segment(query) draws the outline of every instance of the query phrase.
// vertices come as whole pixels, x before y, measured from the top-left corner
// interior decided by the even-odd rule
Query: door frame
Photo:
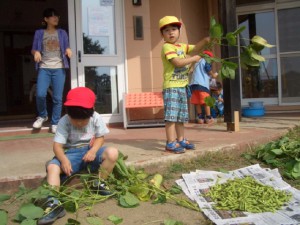
[[[103,66],[115,66],[117,70],[118,81],[117,85],[118,93],[118,106],[119,112],[115,114],[102,114],[104,122],[109,123],[116,123],[123,122],[123,109],[122,105],[123,99],[123,93],[127,92],[127,72],[126,61],[125,28],[124,30],[125,24],[124,5],[123,1],[116,1],[118,5],[117,5],[115,13],[115,20],[118,24],[116,32],[116,45],[118,60],[119,61],[115,62],[112,56],[100,56],[106,58],[107,65],[100,65]],[[73,52],[73,55],[70,60],[71,80],[71,88],[80,86],[84,86],[84,75],[80,66],[78,60],[78,51],[80,47],[78,43],[80,43],[82,37],[77,37],[78,29],[81,30],[81,23],[76,24],[76,20],[81,22],[81,6],[79,7],[75,4],[81,4],[81,0],[68,0],[69,31],[70,46]],[[91,63],[86,63],[85,66],[93,65],[93,59]],[[83,56],[83,51],[81,51],[81,55],[81,59]]]

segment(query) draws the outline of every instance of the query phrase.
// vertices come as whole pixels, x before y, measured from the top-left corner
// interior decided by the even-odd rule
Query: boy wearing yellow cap
[[[195,145],[189,142],[184,136],[184,123],[187,123],[189,120],[187,98],[186,87],[188,84],[189,65],[198,62],[202,58],[198,55],[210,41],[209,37],[203,39],[195,45],[191,45],[182,43],[177,43],[180,35],[180,30],[182,23],[174,16],[166,16],[159,20],[159,27],[165,42],[162,48],[161,55],[164,70],[163,74],[164,78],[163,85],[164,111],[165,126],[167,141],[165,149],[168,151],[175,153],[184,153],[186,149],[195,149]]]
[[[53,149],[55,157],[47,163],[46,167],[47,171],[47,180],[48,184],[54,187],[59,187],[62,180],[72,175],[88,168],[93,172],[99,171],[99,179],[92,181],[89,188],[96,193],[102,195],[107,195],[111,194],[104,181],[112,171],[118,157],[118,150],[113,147],[103,147],[104,137],[109,131],[101,117],[98,113],[94,111],[94,106],[96,97],[93,91],[88,88],[82,87],[72,89],[68,92],[65,104],[67,114],[60,119],[54,139]],[[64,216],[66,212],[63,207],[57,199],[53,197],[49,197],[45,203],[44,207],[48,213],[38,220],[39,225],[52,223],[57,219]]]

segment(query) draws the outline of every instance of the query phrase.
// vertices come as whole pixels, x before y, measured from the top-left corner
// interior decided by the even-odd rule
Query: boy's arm
[[[91,162],[92,161],[96,158],[96,154],[98,151],[102,146],[104,142],[104,136],[100,136],[102,137],[96,137],[89,151],[84,155],[83,160],[83,161],[87,162]]]
[[[210,77],[215,79],[216,77],[217,79],[218,73],[217,72],[213,73],[211,69],[208,74],[209,74]]]
[[[192,55],[197,55],[204,50],[204,49],[207,45],[208,44],[211,42],[210,37],[206,37],[204,38],[197,43],[194,48],[189,54],[189,55],[194,56]]]
[[[199,55],[195,55],[187,58],[182,58],[176,57],[171,59],[170,61],[174,66],[178,68],[183,67],[192,63],[194,63],[198,62],[201,58]]]
[[[63,144],[56,142],[54,142],[53,146],[53,150],[55,155],[57,158],[61,163],[61,168],[64,173],[68,176],[70,176],[72,172],[72,169],[71,164],[69,160],[66,156],[64,152],[63,145]]]

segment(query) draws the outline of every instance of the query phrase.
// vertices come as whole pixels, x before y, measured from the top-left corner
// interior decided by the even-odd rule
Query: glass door
[[[281,9],[278,10],[278,22],[279,36],[280,56],[281,78],[281,92],[282,94],[280,99],[282,104],[293,104],[297,103],[300,104],[300,69],[299,65],[300,59],[300,30],[298,29],[300,25],[300,7],[291,8]]]
[[[108,0],[81,0],[75,1],[76,15],[76,34],[77,58],[78,86],[83,86],[91,88],[95,92],[97,99],[95,108],[98,113],[102,114],[107,123],[122,122],[120,102],[122,95],[125,90],[124,67],[124,46],[122,17],[123,13],[122,1]]]
[[[242,105],[247,105],[248,101],[258,100],[262,101],[267,104],[278,104],[278,80],[277,57],[277,47],[268,49],[268,47],[258,54],[260,54],[266,58],[265,62],[262,62],[259,67],[245,68],[241,68]],[[238,15],[238,23],[239,27],[244,26],[247,28],[240,34],[240,51],[243,52],[243,46],[246,46],[250,44],[250,40],[253,36],[257,35],[261,36],[267,40],[270,44],[276,45],[276,37],[275,16],[274,11],[267,11],[263,12],[254,12],[242,14]]]

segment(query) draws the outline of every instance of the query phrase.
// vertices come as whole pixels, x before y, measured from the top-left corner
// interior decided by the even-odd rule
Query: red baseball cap
[[[213,57],[213,53],[210,51],[207,50],[203,51],[203,54],[205,54],[211,57]]]
[[[84,87],[79,87],[72,89],[68,92],[65,103],[63,104],[66,106],[79,106],[85,108],[93,108],[96,100],[96,97],[94,93],[91,89]]]

